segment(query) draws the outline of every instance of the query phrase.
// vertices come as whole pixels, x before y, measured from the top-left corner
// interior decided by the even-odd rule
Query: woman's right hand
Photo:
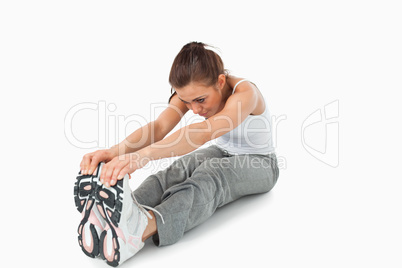
[[[80,164],[80,168],[82,176],[83,175],[92,175],[100,162],[108,162],[118,155],[116,151],[117,150],[110,149],[107,149],[103,150],[98,150],[94,152],[86,154],[83,158]]]

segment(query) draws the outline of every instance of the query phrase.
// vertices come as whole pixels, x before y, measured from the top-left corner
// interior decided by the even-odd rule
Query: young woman
[[[170,245],[178,241],[184,233],[208,219],[217,209],[245,195],[269,192],[276,183],[279,173],[271,135],[271,121],[267,104],[258,88],[248,80],[228,75],[220,57],[203,43],[191,42],[184,46],[174,60],[170,73],[169,81],[174,91],[169,100],[169,105],[156,120],[135,131],[119,144],[107,150],[99,150],[85,155],[80,165],[81,170],[74,188],[76,207],[84,215],[78,229],[79,243],[84,253],[91,257],[99,255],[110,265],[117,266],[132,256],[142,248],[146,239],[152,236],[154,243],[158,246]],[[135,191],[131,192],[128,181],[131,173],[143,167],[150,161],[170,157],[183,155],[169,167],[147,178]],[[188,125],[165,137],[179,122],[185,113],[190,110],[206,119],[201,122]],[[215,144],[203,149],[197,149],[207,142],[214,140]]]

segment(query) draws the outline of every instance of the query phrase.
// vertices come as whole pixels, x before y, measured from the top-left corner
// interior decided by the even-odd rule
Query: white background
[[[272,267],[402,267],[400,255],[402,239],[400,153],[401,147],[400,100],[402,65],[401,8],[397,1],[257,1],[244,1],[39,1],[1,1],[0,6],[0,74],[1,106],[1,219],[2,265],[17,267],[40,265],[63,267],[107,267],[102,261],[87,258],[78,247],[76,230],[80,217],[73,203],[73,186],[82,155],[93,150],[77,147],[65,135],[65,119],[70,109],[77,104],[102,102],[114,109],[106,111],[109,119],[136,115],[151,119],[151,103],[166,103],[170,92],[168,76],[173,59],[184,44],[190,41],[201,41],[218,47],[227,68],[237,75],[254,80],[267,99],[272,115],[283,118],[276,126],[277,155],[283,160],[278,183],[269,194],[244,198],[219,210],[210,220],[189,232],[175,245],[159,248],[148,242],[141,252],[126,263],[125,267],[165,266],[186,267],[241,267],[253,265]],[[302,143],[325,151],[325,123],[305,132],[306,138],[302,140],[302,123],[313,113],[334,101],[338,103],[339,116],[332,120],[339,126],[339,135],[334,131],[328,143],[339,142],[338,150],[329,152],[338,164],[331,166],[312,156]],[[94,141],[106,133],[98,130],[97,111],[87,110],[76,115],[69,127],[80,141]],[[131,181],[133,189],[160,164],[135,172]],[[122,127],[128,132],[135,128],[135,122]],[[108,127],[113,130],[113,124],[104,120]],[[106,141],[105,145],[110,146],[113,141]]]

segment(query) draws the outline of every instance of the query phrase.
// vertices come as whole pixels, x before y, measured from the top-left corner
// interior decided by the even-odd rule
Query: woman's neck
[[[233,88],[232,88],[227,84],[229,83],[225,83],[225,84],[222,90],[222,97],[225,101],[225,103],[227,99],[231,96],[233,92]]]

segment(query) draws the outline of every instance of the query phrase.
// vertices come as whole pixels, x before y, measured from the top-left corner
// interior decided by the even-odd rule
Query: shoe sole
[[[119,227],[119,223],[122,211],[124,191],[123,190],[123,180],[118,180],[115,186],[107,188],[105,186],[99,187],[96,193],[96,205],[101,215],[106,222],[107,226],[100,236],[99,246],[100,256],[106,261],[108,265],[115,267],[119,265],[120,259],[120,255],[119,234],[121,231]],[[109,246],[112,245],[112,249],[110,249],[110,255],[108,252],[108,239],[109,241]],[[110,229],[109,236],[111,232],[111,239],[108,235],[108,230]]]
[[[83,217],[78,227],[78,241],[79,245],[84,253],[89,257],[94,258],[99,255],[99,249],[100,251],[99,242],[99,236],[94,224],[89,221],[92,209],[95,203],[95,196],[98,189],[101,185],[98,178],[100,174],[98,174],[101,166],[100,162],[94,175],[81,175],[80,171],[78,175],[74,187],[74,196],[75,204],[77,209],[83,216]],[[85,227],[88,222],[89,234],[86,233],[87,228]],[[86,238],[90,239],[89,247]]]

